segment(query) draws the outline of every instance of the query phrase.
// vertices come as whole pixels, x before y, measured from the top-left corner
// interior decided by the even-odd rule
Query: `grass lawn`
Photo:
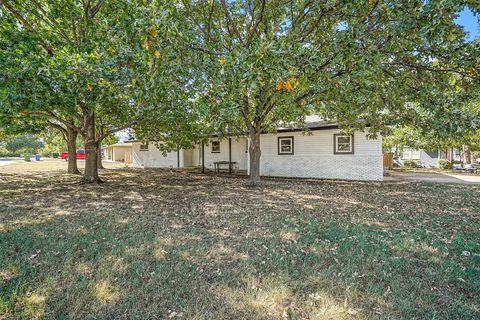
[[[267,180],[257,189],[246,188],[244,179],[146,170],[120,169],[104,171],[103,176],[108,183],[97,186],[76,185],[77,178],[55,171],[15,173],[5,165],[0,171],[0,319],[38,318],[61,319],[318,319],[470,319],[480,318],[480,186],[409,183],[375,183],[279,180]]]

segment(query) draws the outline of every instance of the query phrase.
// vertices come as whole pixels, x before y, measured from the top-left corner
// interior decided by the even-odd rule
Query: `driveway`
[[[0,158],[0,166],[3,166],[8,165],[14,163],[12,162],[15,162],[10,159],[4,159]]]
[[[390,171],[388,176],[385,177],[384,181],[402,181],[425,182],[439,183],[450,184],[480,184],[480,174],[458,174],[438,172],[406,172]]]

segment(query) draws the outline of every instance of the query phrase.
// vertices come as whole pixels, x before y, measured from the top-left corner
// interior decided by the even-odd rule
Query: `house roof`
[[[328,129],[338,128],[338,123],[329,121],[325,119],[315,115],[311,116],[306,116],[304,126],[298,126],[297,124],[285,125],[276,129],[279,132],[283,132],[302,131],[305,129],[315,130]]]
[[[108,148],[109,147],[132,147],[133,144],[130,142],[126,142],[124,143],[118,143],[105,146]]]
[[[277,131],[280,132],[302,131],[306,129],[312,130],[331,129],[333,129],[338,128],[338,124],[336,123],[331,122],[323,120],[324,121],[306,122],[303,127],[294,125],[290,126],[281,127],[277,128]]]
[[[282,126],[277,128],[277,132],[296,132],[303,131],[306,129],[311,130],[334,129],[340,128],[337,122],[329,121],[317,115],[311,115],[305,117],[305,121],[304,126],[300,126],[294,123],[282,125]],[[132,140],[128,140],[127,143],[138,143],[143,141],[134,139]],[[219,136],[215,134],[211,136],[213,137]],[[267,133],[266,131],[262,133]]]

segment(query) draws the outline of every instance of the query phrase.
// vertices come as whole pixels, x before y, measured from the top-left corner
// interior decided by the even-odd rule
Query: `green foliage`
[[[474,43],[465,43],[462,29],[451,21],[463,7],[454,1],[435,2],[429,1],[406,4],[374,1],[366,3],[359,1],[338,6],[331,2],[290,2],[264,1],[254,2],[237,0],[224,3],[188,1],[183,11],[195,24],[190,24],[192,46],[198,55],[198,73],[194,74],[198,80],[193,82],[199,95],[197,102],[203,109],[213,132],[244,134],[250,131],[273,131],[282,123],[296,122],[301,126],[305,115],[315,113],[337,120],[345,127],[365,128],[367,124],[372,132],[385,130],[387,124],[416,121],[417,115],[411,104],[422,104],[426,113],[430,106],[440,103],[448,114],[454,114],[476,87],[479,46]],[[449,127],[472,127],[471,118],[467,115],[461,119],[455,118],[449,122]],[[430,125],[446,128],[438,123],[447,117],[438,118]]]
[[[2,157],[11,156],[11,152],[0,143],[0,157]]]
[[[391,129],[387,135],[382,138],[383,146],[384,150],[390,150],[394,147],[400,147],[398,148],[409,147],[415,149],[433,150],[438,149],[444,149],[448,147],[460,148],[463,145],[470,145],[472,150],[480,150],[480,130],[469,128],[460,129],[453,132],[441,132],[441,130],[437,130],[430,126],[428,128],[417,127],[406,125]]]
[[[67,143],[62,133],[57,130],[51,129],[46,130],[48,131],[43,132],[40,136],[44,143],[44,144],[40,152],[45,155],[49,155],[54,153],[67,152]],[[76,144],[76,149],[83,149],[83,139],[77,139]]]
[[[452,163],[449,161],[445,159],[440,159],[439,162],[439,168],[443,170],[448,170],[452,168]]]
[[[83,136],[88,158],[92,159],[98,155],[94,151],[103,138],[132,125],[144,116],[141,109],[148,105],[142,98],[145,87],[136,86],[137,80],[146,78],[141,58],[144,50],[141,46],[142,34],[148,34],[145,25],[150,25],[152,21],[145,21],[142,17],[144,11],[141,5],[124,1],[93,1],[80,5],[66,0],[42,1],[14,1],[2,2],[2,15],[0,47],[0,110],[1,124],[15,131],[34,120],[36,130],[44,130],[47,125],[57,129],[67,136],[66,129],[71,129]],[[98,181],[98,175],[94,161],[87,161],[85,175],[88,181]],[[157,9],[162,13],[162,6]]]
[[[37,136],[33,135],[22,135],[18,136],[14,136],[10,137],[4,142],[4,146],[11,156],[17,156],[24,153],[31,153],[29,154],[37,153],[43,145],[43,143]]]
[[[422,166],[415,160],[408,159],[403,161],[403,165],[408,168],[421,168]]]

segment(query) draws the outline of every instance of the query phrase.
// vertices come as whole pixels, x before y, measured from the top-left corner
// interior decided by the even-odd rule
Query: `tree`
[[[201,73],[196,60],[197,56],[192,48],[191,41],[195,35],[189,31],[191,22],[183,13],[181,5],[174,2],[162,2],[152,1],[141,5],[137,4],[137,10],[143,13],[138,20],[142,21],[145,32],[140,35],[142,50],[137,51],[137,73],[142,76],[135,77],[135,81],[129,94],[132,100],[141,107],[139,119],[133,127],[133,135],[135,139],[152,142],[162,151],[166,152],[190,148],[208,136],[208,124],[202,116],[202,110],[197,108],[196,101],[198,97],[198,84],[204,81],[197,75]]]
[[[14,155],[18,155],[21,153],[27,153],[31,154],[33,153],[37,153],[40,148],[43,147],[43,144],[37,136],[33,135],[21,135],[17,136],[9,137],[6,141],[5,148]]]
[[[13,135],[24,132],[37,133],[44,131],[49,127],[58,130],[67,143],[69,155],[68,168],[68,173],[79,174],[75,157],[76,151],[77,132],[62,123],[75,124],[72,108],[68,103],[69,96],[65,94],[41,72],[41,65],[45,64],[45,60],[42,54],[43,49],[37,45],[36,41],[31,34],[26,34],[18,31],[15,21],[6,17],[0,27],[3,36],[0,40],[0,125],[8,132]]]
[[[99,182],[98,171],[99,164],[98,155],[102,140],[118,131],[137,125],[138,134],[158,140],[158,137],[179,138],[177,142],[170,140],[161,145],[170,148],[179,148],[194,131],[185,122],[193,116],[191,101],[195,95],[192,90],[185,90],[190,84],[189,52],[190,48],[182,33],[186,25],[178,11],[178,4],[163,1],[135,2],[124,1],[106,2],[102,0],[92,1],[81,1],[78,5],[66,0],[44,2],[18,1],[1,1],[9,24],[10,34],[20,38],[20,43],[35,49],[34,57],[35,65],[27,59],[22,63],[34,76],[27,81],[37,84],[44,82],[51,92],[34,89],[42,102],[54,91],[59,99],[43,105],[49,115],[53,117],[53,122],[64,126],[81,135],[85,143],[86,161],[83,182]],[[8,82],[13,83],[10,87],[20,87],[18,78],[13,71]],[[14,56],[15,47],[11,46],[10,56]],[[74,123],[67,120],[65,116],[70,116]],[[158,123],[154,125],[152,119],[157,119]],[[157,124],[166,124],[162,129]],[[175,132],[166,132],[175,127]]]
[[[464,31],[452,21],[463,6],[459,1],[363,1],[249,1],[245,0],[195,1],[182,0],[183,13],[190,22],[190,41],[192,50],[197,53],[198,101],[212,132],[222,135],[249,135],[250,184],[258,185],[260,177],[260,133],[275,132],[278,126],[295,124],[302,126],[305,115],[316,113],[337,121],[346,130],[369,128],[372,134],[383,130],[392,120],[398,121],[400,115],[408,112],[408,103],[424,100],[430,84],[445,83],[444,74],[455,74],[460,79],[477,80],[478,46],[464,43]]]
[[[80,134],[85,142],[86,163],[83,181],[88,183],[99,182],[97,157],[99,145],[104,138],[133,124],[138,117],[138,109],[141,105],[135,102],[128,96],[135,78],[143,76],[136,73],[136,52],[141,49],[138,32],[144,32],[143,25],[135,20],[138,16],[134,4],[127,2],[83,1],[79,4],[64,0],[46,2],[30,1],[0,1],[3,16],[2,28],[8,31],[5,36],[15,39],[16,43],[11,46],[8,56],[12,59],[18,59],[18,65],[28,71],[20,73],[29,77],[16,76],[15,67],[6,75],[8,88],[3,90],[13,105],[18,97],[23,98],[20,88],[27,83],[32,85],[31,90],[36,103],[26,103],[26,109],[31,108],[29,115],[46,117],[52,123],[62,126],[74,135]],[[14,51],[19,44],[24,51],[22,56],[17,58]],[[99,118],[104,130],[100,135],[97,131]],[[18,67],[16,71],[26,71]]]
[[[106,137],[102,140],[103,144],[107,144],[108,145],[117,143],[119,139],[118,138],[118,137],[112,134]],[[102,143],[100,143],[98,148],[97,165],[98,169],[105,169],[102,162]],[[99,134],[102,134],[103,130],[104,129],[100,128],[98,130]]]

